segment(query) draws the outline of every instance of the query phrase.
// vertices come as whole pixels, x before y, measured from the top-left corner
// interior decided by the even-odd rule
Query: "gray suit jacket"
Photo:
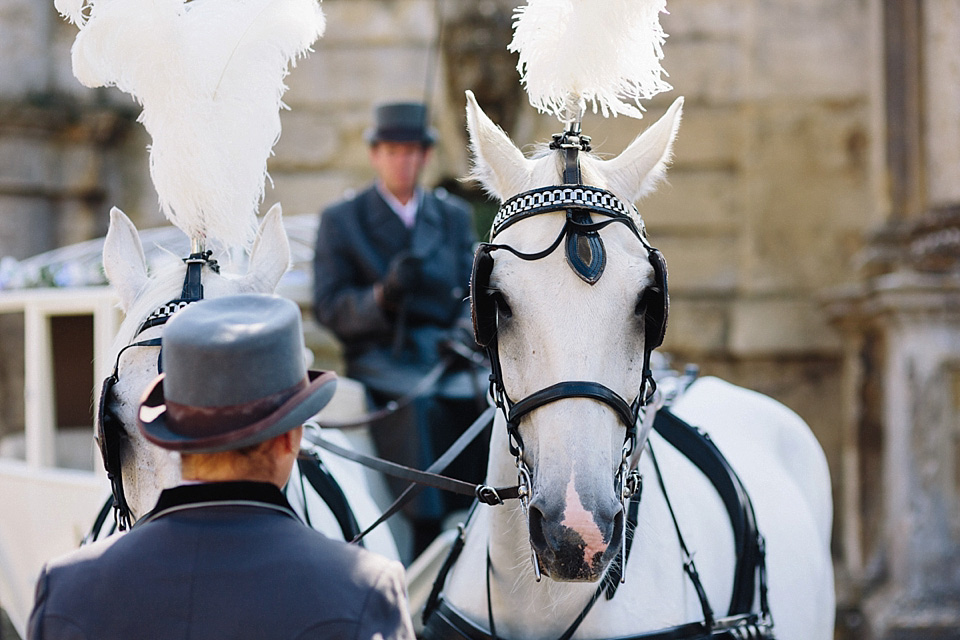
[[[82,548],[47,565],[39,578],[35,605],[28,628],[28,640],[195,639],[413,639],[412,625],[406,607],[402,565],[359,548],[329,539],[298,521],[276,486],[259,483],[216,483],[184,486],[164,491],[156,509],[127,534],[114,536]]]
[[[354,197],[331,206],[321,214],[314,261],[314,309],[317,319],[335,334],[344,347],[348,375],[385,392],[401,393],[438,360],[437,345],[457,322],[469,317],[468,288],[475,238],[469,206],[463,201],[444,192],[425,193],[413,228],[408,230],[372,185]],[[422,278],[412,293],[405,298],[402,311],[394,316],[384,313],[373,299],[373,285],[384,277],[393,258],[402,251],[408,251],[422,260]],[[395,353],[395,343],[400,340],[403,353]],[[397,386],[389,379],[393,375]]]

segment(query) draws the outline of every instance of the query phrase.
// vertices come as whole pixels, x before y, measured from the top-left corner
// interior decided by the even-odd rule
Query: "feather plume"
[[[666,0],[528,0],[526,5],[517,8],[514,17],[514,37],[507,49],[519,53],[518,70],[532,105],[542,112],[551,113],[566,123],[580,116],[590,103],[595,114],[599,108],[603,116],[622,114],[642,118],[640,101],[672,88],[662,77],[667,75],[660,63],[663,57],[662,46],[666,37],[659,22],[659,14],[665,11]]]
[[[150,171],[164,215],[191,237],[201,237],[224,245],[249,247],[256,234],[257,212],[264,195],[267,160],[281,132],[280,113],[288,68],[324,33],[325,21],[318,0],[56,0],[58,9],[80,26],[72,51],[73,72],[82,84],[92,87],[115,86],[134,97],[143,107],[139,118],[151,136]]]

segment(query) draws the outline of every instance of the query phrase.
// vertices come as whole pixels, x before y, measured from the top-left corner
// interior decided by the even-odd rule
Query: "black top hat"
[[[146,389],[138,411],[138,427],[148,440],[166,449],[194,453],[207,453],[237,449],[258,443],[302,425],[330,401],[336,386],[336,373],[306,370],[300,311],[292,301],[274,295],[242,294],[196,302],[174,315],[164,328],[162,356],[163,372]]]
[[[382,104],[376,107],[374,112],[375,126],[365,132],[366,139],[371,145],[382,141],[403,142],[418,142],[427,147],[432,146],[436,140],[436,131],[427,124],[427,107],[422,103],[405,102]]]

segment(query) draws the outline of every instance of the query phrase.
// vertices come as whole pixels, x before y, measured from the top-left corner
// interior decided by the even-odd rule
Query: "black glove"
[[[389,266],[386,274],[380,283],[383,305],[388,308],[396,308],[400,302],[414,287],[421,278],[421,259],[406,252],[401,252],[394,257]]]

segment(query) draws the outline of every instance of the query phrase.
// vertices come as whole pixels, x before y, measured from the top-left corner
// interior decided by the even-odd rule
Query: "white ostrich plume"
[[[264,196],[267,160],[281,132],[280,113],[288,68],[324,33],[325,21],[318,0],[54,0],[57,9],[80,28],[72,50],[73,73],[86,87],[114,86],[131,95],[144,107],[139,117],[153,140],[150,149],[150,171],[165,217],[191,237],[211,240],[227,247],[249,247],[256,235],[257,211]]]
[[[666,0],[527,0],[526,6],[518,7],[515,14],[513,39],[507,49],[519,53],[518,70],[532,105],[542,112],[552,113],[565,123],[580,117],[590,103],[595,114],[599,108],[603,116],[622,114],[642,118],[640,101],[673,88],[661,77],[667,75],[660,63],[663,57],[662,46],[666,37],[659,22],[659,14],[665,11]]]

